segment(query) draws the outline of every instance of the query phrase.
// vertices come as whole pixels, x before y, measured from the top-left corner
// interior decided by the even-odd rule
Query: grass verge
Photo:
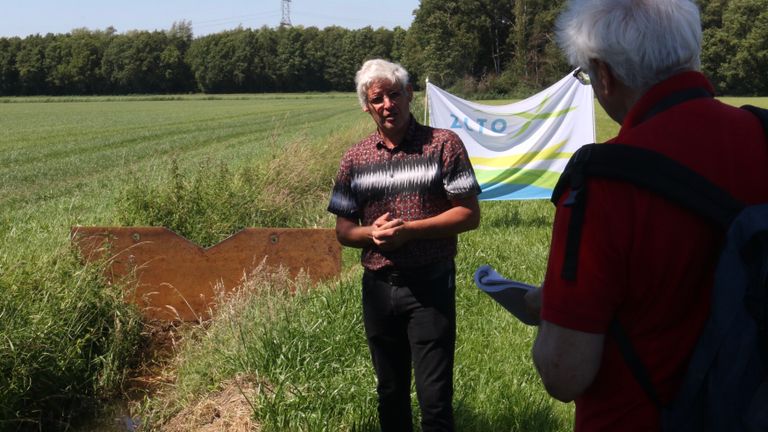
[[[97,412],[99,401],[118,394],[135,353],[140,327],[138,312],[123,302],[121,287],[108,284],[102,277],[101,265],[83,265],[72,250],[64,249],[55,251],[35,262],[16,262],[14,269],[0,268],[0,375],[0,430],[64,430],[77,423],[80,416]]]

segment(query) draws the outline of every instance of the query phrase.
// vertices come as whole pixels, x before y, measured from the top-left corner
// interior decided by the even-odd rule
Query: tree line
[[[354,74],[365,59],[383,57],[402,63],[411,73],[417,89],[426,77],[436,84],[459,93],[523,94],[555,82],[571,69],[556,46],[553,33],[554,22],[563,4],[563,0],[422,0],[409,29],[364,28],[352,30],[334,26],[321,29],[314,27],[240,28],[194,38],[190,22],[175,23],[167,31],[131,31],[119,34],[113,27],[103,30],[76,29],[66,34],[31,35],[26,37],[0,38],[0,95],[75,95],[108,94],[295,92],[316,91],[352,91]],[[699,0],[703,29],[702,67],[722,95],[768,95],[768,0]]]

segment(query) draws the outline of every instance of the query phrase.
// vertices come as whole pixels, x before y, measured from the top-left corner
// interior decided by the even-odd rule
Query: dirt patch
[[[247,379],[240,378],[223,383],[222,390],[211,394],[179,412],[160,429],[164,432],[246,432],[259,431],[260,429],[253,419],[253,409],[251,404],[255,399],[256,391],[251,383]]]
[[[141,346],[139,354],[138,366],[130,372],[126,382],[125,395],[130,400],[139,400],[152,395],[162,390],[164,386],[173,384],[175,380],[174,360],[177,355],[184,334],[190,332],[190,328],[199,324],[167,321],[149,321],[144,323]]]
[[[160,426],[156,424],[161,432],[250,432],[259,430],[254,421],[252,403],[256,396],[255,388],[251,381],[242,376],[222,384],[219,391],[210,394],[184,408]],[[193,323],[158,321],[152,321],[145,325],[146,343],[141,363],[143,367],[132,377],[131,382],[135,395],[162,399],[175,383],[177,356],[184,340],[194,340],[198,331],[205,331],[208,322],[197,322]]]
[[[92,418],[81,419],[81,423],[71,429],[76,432],[135,432],[155,429],[152,424],[152,413],[147,411],[145,404],[148,399],[158,397],[172,389],[176,379],[175,361],[182,339],[198,324],[166,321],[151,321],[143,323],[140,344],[137,353],[134,367],[128,371],[120,392],[112,397],[101,401],[101,405]]]

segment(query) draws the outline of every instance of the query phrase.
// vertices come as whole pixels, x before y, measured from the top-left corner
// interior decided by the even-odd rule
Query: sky
[[[25,37],[32,34],[65,33],[77,28],[87,28],[91,30],[103,30],[111,26],[121,33],[133,30],[168,30],[175,21],[190,20],[195,37],[235,28],[241,25],[246,28],[278,27],[282,18],[282,0],[208,0],[202,1],[180,0],[79,0],[75,1],[57,0],[0,0],[0,37]],[[413,19],[412,13],[418,6],[420,0],[290,0],[290,20],[293,25],[324,27],[335,25],[354,30],[366,26],[392,28],[399,26],[408,29]]]

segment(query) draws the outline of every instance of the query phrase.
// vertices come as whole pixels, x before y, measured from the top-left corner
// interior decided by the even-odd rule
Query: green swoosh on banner
[[[471,164],[490,168],[499,168],[522,167],[535,161],[559,159],[569,159],[573,154],[573,152],[563,152],[561,151],[567,142],[567,139],[552,146],[543,149],[539,151],[518,154],[514,155],[491,158],[485,157],[470,157]]]
[[[509,168],[500,170],[487,170],[483,169],[475,170],[475,174],[480,185],[491,184],[512,184],[531,185],[539,187],[553,189],[562,173],[545,170],[529,170],[521,168]]]
[[[521,127],[516,134],[515,134],[509,139],[513,139],[521,135],[527,131],[535,120],[545,120],[551,118],[563,116],[572,111],[577,110],[576,106],[569,107],[569,108],[549,113],[541,111],[550,98],[549,96],[542,100],[542,102],[536,107],[534,111],[527,111],[511,114],[523,118],[527,120]]]

